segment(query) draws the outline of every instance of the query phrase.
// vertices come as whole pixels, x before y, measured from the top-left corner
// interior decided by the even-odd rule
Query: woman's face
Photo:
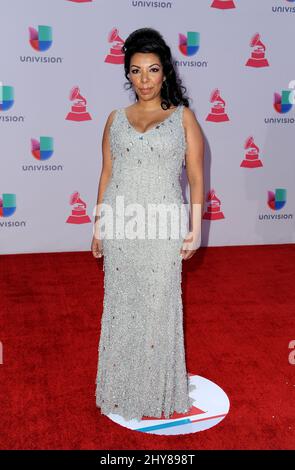
[[[158,56],[153,53],[135,53],[131,58],[129,74],[129,78],[133,85],[134,90],[140,99],[147,101],[153,99],[159,95],[160,93],[164,78],[162,65]]]

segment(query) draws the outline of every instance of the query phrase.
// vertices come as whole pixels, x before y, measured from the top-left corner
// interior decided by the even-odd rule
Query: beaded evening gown
[[[194,387],[189,385],[189,378],[186,370],[183,325],[183,313],[181,284],[182,262],[180,251],[184,237],[169,236],[169,229],[166,239],[157,238],[151,239],[103,238],[104,297],[98,353],[98,367],[96,381],[96,404],[103,414],[116,413],[129,420],[134,418],[140,420],[143,416],[168,418],[175,412],[187,412],[194,402],[188,393]],[[143,133],[139,132],[131,125],[123,108],[117,109],[110,130],[110,142],[112,157],[112,174],[102,200],[115,210],[116,196],[124,196],[124,205],[137,203],[147,209],[148,204],[173,204],[179,207],[183,202],[180,180],[180,176],[185,155],[186,142],[183,124],[183,105],[179,105],[166,119]],[[147,238],[147,217],[144,234]],[[169,216],[166,227],[171,227]]]

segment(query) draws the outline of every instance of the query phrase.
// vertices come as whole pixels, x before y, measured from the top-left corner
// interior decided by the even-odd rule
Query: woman
[[[183,96],[180,83],[172,64],[170,49],[159,32],[150,28],[142,28],[131,33],[122,47],[125,57],[125,75],[135,92],[136,102],[130,106],[112,111],[108,117],[103,134],[103,166],[99,184],[97,203],[98,207],[91,249],[94,257],[104,256],[104,307],[101,322],[101,330],[96,388],[96,404],[103,414],[116,413],[128,420],[145,417],[160,417],[169,418],[174,412],[187,413],[194,400],[189,396],[190,386],[185,362],[181,282],[182,260],[192,258],[200,244],[200,231],[203,202],[203,140],[201,130],[193,112],[189,108],[188,100]],[[153,204],[179,209],[184,203],[179,178],[185,164],[190,188],[190,231],[181,236],[174,236],[168,231],[166,236],[156,237],[150,235],[153,217],[145,218]],[[122,205],[117,203],[122,198],[126,207],[139,208],[140,217],[135,220],[136,237],[130,229],[130,220],[127,225],[129,237],[120,224],[115,236],[112,231],[114,219],[107,218],[108,208],[115,212],[116,224],[123,214]],[[173,224],[161,212],[160,223],[170,230]]]

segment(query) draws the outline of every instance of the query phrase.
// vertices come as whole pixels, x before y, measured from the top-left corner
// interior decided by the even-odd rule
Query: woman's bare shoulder
[[[188,122],[196,120],[196,117],[194,111],[190,108],[186,106],[184,106],[183,116],[185,121]]]
[[[113,109],[109,114],[106,121],[106,126],[109,127],[110,127],[113,121],[118,110],[119,109]]]
[[[183,124],[185,128],[186,129],[193,127],[191,128],[199,127],[199,123],[195,113],[192,109],[185,106],[184,108],[183,115]]]

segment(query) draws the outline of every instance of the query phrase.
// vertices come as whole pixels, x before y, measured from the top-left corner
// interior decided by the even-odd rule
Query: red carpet
[[[103,281],[102,260],[96,261],[90,252],[12,255],[1,256],[0,339],[3,345],[4,362],[0,367],[1,386],[0,449],[295,449],[295,366],[288,362],[289,342],[295,339],[295,291],[294,284],[295,246],[283,245],[201,248],[191,260],[183,262],[184,323],[188,371],[212,380],[223,388],[230,398],[231,406],[228,416],[216,427],[193,435],[177,436],[154,436],[128,430],[112,422],[95,407],[95,384],[98,344],[103,295]]]

